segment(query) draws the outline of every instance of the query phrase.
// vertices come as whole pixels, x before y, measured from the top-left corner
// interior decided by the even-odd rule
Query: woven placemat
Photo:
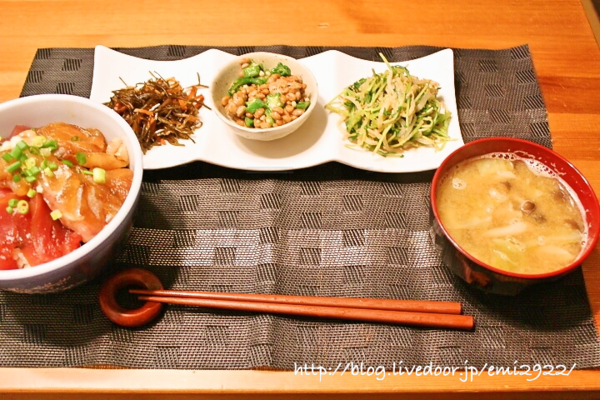
[[[303,170],[274,173],[256,173],[227,169],[199,162],[177,168],[146,172],[133,232],[122,251],[99,280],[64,293],[49,295],[24,295],[0,292],[0,366],[56,367],[110,365],[138,368],[237,369],[266,367],[289,369],[304,363],[336,368],[339,363],[362,363],[373,366],[413,365],[464,366],[564,365],[585,368],[600,366],[600,347],[580,270],[557,282],[536,286],[516,297],[489,295],[467,286],[449,272],[440,259],[430,239],[428,194],[432,172],[409,174],[376,174],[333,163]],[[476,316],[477,328],[472,332],[465,332],[227,312],[171,306],[155,324],[141,329],[126,329],[111,324],[100,311],[97,298],[100,283],[107,275],[131,266],[142,266],[158,274],[167,288],[311,295],[450,300],[463,302],[465,313]],[[465,142],[488,136],[512,136],[551,146],[546,112],[527,45],[505,50],[455,50],[456,89],[461,127]],[[92,79],[93,49],[41,49],[37,53],[21,95],[26,96],[41,93],[66,93],[89,97]],[[334,48],[356,57],[378,61],[380,51],[391,61],[402,61],[431,54],[439,48],[416,46],[400,48]],[[196,55],[210,47],[161,46],[118,50],[144,59],[173,60]],[[272,51],[301,58],[333,48],[272,46],[220,48],[237,55],[252,51]]]

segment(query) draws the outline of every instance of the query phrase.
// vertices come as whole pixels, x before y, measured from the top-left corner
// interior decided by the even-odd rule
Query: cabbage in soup
[[[581,251],[588,233],[581,207],[568,186],[559,178],[546,173],[543,165],[502,153],[464,161],[451,168],[439,182],[436,203],[440,219],[450,235],[463,249],[482,262],[502,270],[524,274],[540,274],[559,270],[574,261]]]

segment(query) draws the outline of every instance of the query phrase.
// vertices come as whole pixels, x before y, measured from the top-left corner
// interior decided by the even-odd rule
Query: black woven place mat
[[[465,285],[444,267],[430,240],[428,189],[433,172],[413,174],[380,174],[361,171],[335,163],[292,172],[254,173],[197,163],[166,170],[146,172],[135,227],[124,249],[104,275],[131,266],[142,266],[160,275],[167,288],[316,295],[450,300],[463,302],[467,314],[475,315],[477,326],[473,333],[227,312],[171,306],[157,323],[142,329],[124,329],[111,324],[101,313],[96,299],[102,279],[64,293],[41,296],[0,292],[0,366],[62,367],[107,364],[136,368],[233,369],[268,367],[289,369],[304,363],[335,368],[340,363],[363,363],[374,366],[412,365],[465,366],[504,366],[544,364],[583,368],[600,366],[600,347],[580,270],[557,282],[540,285],[512,298],[484,294]],[[504,50],[455,50],[456,87],[459,117],[465,142],[488,136],[512,136],[551,146],[546,111],[527,46]],[[92,79],[93,49],[42,49],[37,52],[21,96],[43,93],[66,93],[89,97]],[[378,60],[381,51],[393,62],[429,55],[439,48],[416,46],[400,48],[334,48],[363,59]],[[118,50],[135,56],[161,60],[174,60],[198,54],[210,47],[164,46]],[[252,51],[273,51],[301,58],[333,48],[272,46],[268,47],[230,47],[221,49],[238,55]]]

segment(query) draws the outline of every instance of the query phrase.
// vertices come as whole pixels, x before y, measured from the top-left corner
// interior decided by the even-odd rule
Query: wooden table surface
[[[264,45],[268,44],[378,46],[428,45],[469,48],[501,49],[525,44],[529,45],[547,109],[554,149],[577,165],[600,195],[600,53],[580,0],[491,0],[404,2],[389,0],[358,1],[326,0],[241,2],[235,1],[172,1],[0,0],[0,102],[18,97],[37,49],[55,47],[93,47],[97,45],[131,47],[167,44],[194,45]],[[0,398],[81,398],[82,392],[89,398],[147,398],[151,397],[202,398],[301,398],[303,393],[312,393],[323,399],[364,397],[371,398],[423,397],[422,393],[428,393],[427,398],[475,398],[480,391],[487,393],[486,398],[507,398],[506,391],[513,392],[509,398],[531,398],[534,393],[541,398],[600,398],[600,370],[576,371],[564,377],[544,376],[530,382],[518,376],[475,377],[472,382],[462,382],[464,377],[390,376],[379,382],[373,377],[345,375],[319,380],[318,376],[295,376],[293,372],[257,371],[209,371],[50,369],[0,368]],[[600,253],[597,247],[583,267],[586,283],[596,322],[600,327]]]

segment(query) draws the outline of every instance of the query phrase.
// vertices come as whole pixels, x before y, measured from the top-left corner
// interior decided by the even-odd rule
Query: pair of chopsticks
[[[474,328],[474,317],[465,315],[461,315],[462,307],[460,303],[454,302],[405,300],[353,298],[319,297],[264,294],[224,293],[163,290],[153,290],[129,289],[130,293],[139,295],[140,300],[169,304],[265,313],[360,321],[435,328],[470,330]]]

